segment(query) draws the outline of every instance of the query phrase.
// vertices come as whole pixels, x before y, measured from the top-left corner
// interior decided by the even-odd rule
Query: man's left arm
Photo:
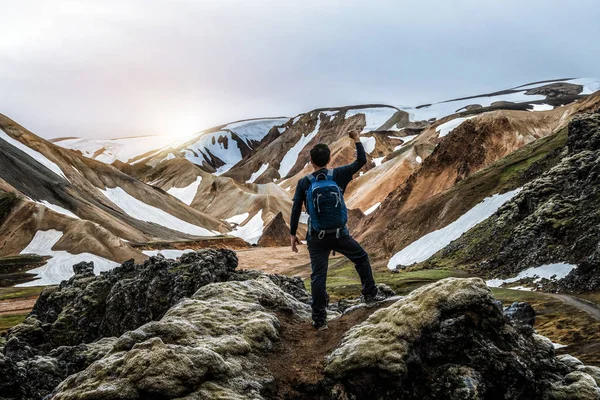
[[[299,181],[297,185],[293,201],[290,220],[290,242],[293,252],[298,252],[297,246],[300,242],[297,236],[297,230],[302,209],[303,204],[305,200],[305,193],[301,186],[301,181]]]

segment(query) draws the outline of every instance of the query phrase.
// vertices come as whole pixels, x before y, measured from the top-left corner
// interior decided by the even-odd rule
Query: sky
[[[573,77],[597,77],[600,73],[600,23],[600,2],[596,0],[500,0],[421,0],[417,1],[351,0],[251,0],[117,0],[94,1],[0,0],[3,17],[0,26],[0,111],[44,138],[66,137],[109,138],[154,134],[179,136],[231,121],[252,117],[289,116],[320,107],[373,103],[409,106],[499,90],[538,80]]]

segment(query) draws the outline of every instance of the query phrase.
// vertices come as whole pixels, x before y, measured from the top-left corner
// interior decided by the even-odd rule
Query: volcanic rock
[[[285,246],[289,245],[289,240],[290,230],[283,217],[282,212],[279,212],[267,225],[264,230],[262,235],[259,240],[257,244],[262,247],[272,247]]]
[[[330,383],[341,395],[336,398],[409,399],[567,398],[596,399],[600,394],[600,390],[592,377],[583,371],[572,372],[554,356],[554,348],[549,340],[511,323],[506,319],[484,282],[478,278],[464,279],[449,278],[413,291],[410,295],[388,307],[377,311],[364,322],[350,329],[344,337],[340,346],[328,357],[325,371]]]
[[[583,90],[583,86],[569,83],[552,83],[546,85],[531,89],[528,90],[524,93],[527,95],[542,95],[548,98],[553,98],[575,96],[580,94]]]

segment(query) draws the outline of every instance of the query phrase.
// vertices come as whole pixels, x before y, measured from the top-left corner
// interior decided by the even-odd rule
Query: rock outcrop
[[[270,247],[285,246],[289,245],[289,234],[290,230],[284,219],[282,212],[279,212],[267,225],[264,230],[262,235],[259,240],[257,244],[262,247]]]
[[[340,346],[328,357],[325,372],[338,398],[383,399],[426,399],[557,398],[598,399],[600,391],[592,375],[581,370],[576,371],[554,356],[553,344],[547,339],[534,333],[529,325],[512,322],[504,314],[483,281],[477,278],[467,279],[449,278],[416,290],[404,299],[376,312],[364,322],[350,329],[344,337]]]
[[[524,303],[513,304],[505,312],[482,280],[449,278],[417,289],[406,297],[375,305],[381,309],[371,314],[363,305],[328,313],[334,327],[330,334],[344,336],[339,346],[325,333],[311,330],[308,295],[299,279],[248,271],[236,271],[236,254],[227,250],[202,250],[171,261],[155,256],[143,265],[125,264],[108,273],[93,277],[89,263],[75,265],[76,276],[41,298],[34,314],[10,331],[0,350],[0,399],[71,399],[286,399],[492,399],[499,398],[598,399],[600,369],[584,365],[573,357],[556,357],[551,341],[536,334],[531,326],[532,308]],[[328,346],[325,368],[318,370],[315,384],[294,387],[295,394],[275,390],[284,387],[271,361],[283,347],[275,344],[290,336],[290,329],[304,329],[291,335],[305,335],[306,328]],[[393,296],[392,290],[381,284],[380,291]],[[41,313],[47,313],[49,320],[43,320]]]
[[[236,272],[237,260],[235,253],[229,250],[205,250],[194,253],[186,253],[178,261],[168,260],[160,256],[152,257],[141,266],[129,261],[110,271],[94,277],[92,263],[81,263],[74,266],[75,276],[56,287],[47,288],[41,295],[29,317],[21,324],[11,329],[5,338],[6,344],[0,348],[3,358],[0,363],[0,389],[8,385],[12,390],[0,390],[0,397],[38,399],[49,393],[59,383],[69,375],[83,369],[106,353],[118,336],[147,322],[160,319],[171,307],[185,297],[189,297],[201,287],[213,282],[245,279],[245,272]]]

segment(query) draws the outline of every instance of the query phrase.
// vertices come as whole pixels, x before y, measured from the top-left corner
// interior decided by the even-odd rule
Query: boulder
[[[182,301],[168,311],[160,321],[151,322],[123,335],[117,342],[112,352],[83,371],[68,378],[56,389],[53,400],[80,399],[97,399],[188,398],[193,399],[240,398],[261,398],[261,389],[272,380],[270,373],[253,354],[268,351],[280,336],[280,323],[274,312],[284,313],[302,320],[310,320],[310,307],[284,292],[267,277],[261,275],[256,280],[220,283],[204,286],[190,298]]]
[[[208,249],[185,254],[177,261],[165,259],[161,256],[152,257],[142,265],[136,265],[131,261],[98,276],[93,275],[93,263],[80,263],[73,266],[75,276],[57,286],[44,289],[27,320],[9,330],[0,349],[2,356],[0,363],[0,397],[19,399],[39,399],[48,394],[69,375],[82,370],[109,352],[117,337],[150,321],[160,319],[170,308],[184,298],[191,296],[200,288],[212,282],[246,279],[246,273],[236,271],[237,257],[233,251]]]
[[[268,247],[289,246],[289,242],[290,230],[283,217],[282,212],[279,212],[267,225],[264,229],[262,235],[258,241],[258,246],[264,247]]]
[[[465,279],[448,278],[421,288],[386,308],[377,311],[365,321],[353,327],[344,335],[341,345],[333,351],[327,359],[325,371],[330,387],[343,387],[344,398],[403,399],[435,399],[542,398],[567,394],[572,396],[580,390],[582,399],[599,392],[594,379],[582,371],[572,372],[554,356],[554,350],[550,341],[533,333],[531,329],[522,329],[505,316],[483,281],[477,278]]]

